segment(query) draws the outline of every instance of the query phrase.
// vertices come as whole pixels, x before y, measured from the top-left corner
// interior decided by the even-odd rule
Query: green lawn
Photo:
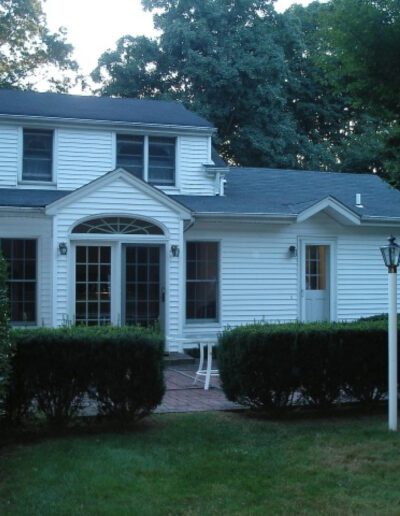
[[[239,514],[243,515],[296,514],[348,514],[379,515],[400,514],[400,435],[387,432],[385,418],[381,416],[360,418],[289,421],[256,420],[242,414],[212,413],[204,414],[152,416],[135,431],[64,437],[4,448],[0,456],[0,515],[179,515]]]

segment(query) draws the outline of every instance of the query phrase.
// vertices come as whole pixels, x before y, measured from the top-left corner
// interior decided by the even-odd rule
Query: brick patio
[[[215,377],[211,379],[210,389],[208,391],[204,390],[204,384],[200,379],[194,386],[195,373],[198,367],[194,364],[185,364],[181,365],[170,365],[165,369],[166,391],[162,403],[154,412],[159,413],[182,412],[214,411],[233,410],[243,409],[243,407],[227,400],[220,386],[219,379]]]

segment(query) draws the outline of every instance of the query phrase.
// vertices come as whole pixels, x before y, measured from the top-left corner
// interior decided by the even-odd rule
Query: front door
[[[304,275],[304,318],[306,322],[326,321],[330,321],[330,275],[329,271],[330,267],[330,246],[326,245],[316,245],[305,245],[305,256],[303,273]]]
[[[123,269],[125,277],[123,283],[123,323],[129,325],[137,325],[147,326],[158,325],[163,326],[164,303],[164,294],[161,270],[161,260],[162,248],[156,245],[152,246],[140,245],[125,245],[123,252]]]

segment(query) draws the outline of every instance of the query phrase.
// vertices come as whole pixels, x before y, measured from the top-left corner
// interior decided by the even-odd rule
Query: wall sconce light
[[[292,245],[290,245],[288,250],[290,258],[291,257],[297,257],[297,250],[296,246]]]
[[[171,245],[171,247],[170,249],[172,257],[179,257],[180,253],[180,249],[178,245]]]
[[[58,245],[60,255],[65,256],[66,256],[68,251],[67,244],[64,242],[59,243],[59,247]]]

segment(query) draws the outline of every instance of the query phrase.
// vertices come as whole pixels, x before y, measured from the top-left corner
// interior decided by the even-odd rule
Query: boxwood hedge
[[[344,400],[356,400],[367,404],[382,399],[387,393],[387,322],[380,321],[362,321],[354,323],[308,324],[253,324],[224,331],[219,339],[218,354],[222,385],[228,399],[254,407],[271,408],[279,408],[301,403],[305,403],[320,407],[325,407]]]
[[[6,407],[8,415],[12,420],[20,420],[31,414],[43,414],[48,420],[58,423],[64,423],[80,412],[84,400],[90,400],[99,414],[135,419],[146,415],[161,402],[165,390],[163,374],[163,340],[159,334],[142,328],[134,327],[129,328],[97,327],[92,328],[74,327],[73,328],[16,330],[12,332],[15,349],[11,364],[12,368]]]

